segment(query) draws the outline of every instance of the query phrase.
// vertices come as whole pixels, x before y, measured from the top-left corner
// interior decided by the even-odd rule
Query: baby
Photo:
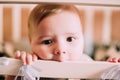
[[[79,11],[74,5],[70,4],[38,4],[32,11],[30,15],[28,20],[29,36],[30,43],[33,54],[30,54],[24,51],[17,51],[15,55],[16,58],[21,60],[24,65],[28,64],[28,65],[35,61],[39,59],[43,60],[47,60],[63,62],[68,61],[93,61],[91,58],[84,54],[83,55],[84,43],[82,29],[81,21],[80,18]],[[110,59],[107,61],[114,62],[115,59]],[[8,80],[12,80],[12,77],[9,77]]]
[[[32,49],[33,54],[32,55],[24,51],[17,51],[16,53],[16,57],[17,59],[21,59],[24,65],[27,64],[29,64],[39,59],[44,60],[51,60],[63,62],[66,61],[92,61],[92,59],[83,53],[84,43],[82,29],[82,27],[79,12],[79,11],[76,7],[71,4],[38,4],[32,11],[29,17],[28,23],[29,33],[30,44]]]
[[[91,58],[84,54],[83,55],[84,43],[82,29],[81,21],[80,18],[79,11],[74,5],[70,4],[38,4],[32,11],[29,17],[28,22],[28,31],[30,43],[33,54],[30,54],[24,51],[17,51],[15,55],[16,58],[21,60],[24,65],[28,65],[35,61],[39,59],[43,60],[47,60],[63,62],[68,61],[93,61]],[[7,80],[13,80],[14,78],[15,77],[9,76],[8,75]],[[19,76],[18,80],[21,78]]]

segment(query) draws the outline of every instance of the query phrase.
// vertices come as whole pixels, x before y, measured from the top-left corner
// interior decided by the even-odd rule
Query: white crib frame
[[[85,78],[92,79],[97,79],[101,78],[101,76],[105,71],[109,70],[114,67],[120,65],[120,63],[116,63],[104,62],[97,62],[99,61],[91,62],[63,62],[51,61],[39,60],[30,65],[31,66],[38,71],[35,72],[37,73],[33,73],[38,77],[42,77],[57,78],[83,78],[87,79]],[[3,74],[10,75],[15,75],[19,72],[18,71],[22,65],[21,61],[16,59],[10,58],[0,58],[0,75],[5,75]]]

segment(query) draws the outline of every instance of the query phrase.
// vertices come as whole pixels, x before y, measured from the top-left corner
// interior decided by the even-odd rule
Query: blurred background
[[[111,57],[120,57],[120,7],[110,6],[101,6],[97,5],[85,6],[77,5],[75,6],[79,8],[79,10],[83,27],[83,31],[84,35],[85,43],[84,53],[88,55],[96,61],[104,61]],[[7,57],[14,57],[14,52],[17,50],[24,50],[28,52],[31,52],[31,48],[30,48],[28,36],[27,21],[28,17],[30,12],[36,4],[2,4],[1,2],[0,7],[0,57],[6,56]],[[4,80],[4,76],[0,76],[0,80]]]
[[[116,7],[112,6],[113,7],[103,6],[84,6],[76,5],[79,9],[80,14],[83,27],[83,30],[85,42],[85,46],[84,53],[88,55],[97,61],[104,61],[108,59],[110,57],[120,57],[120,7]],[[27,21],[29,13],[36,4],[0,4],[0,56],[3,57],[1,56],[13,57],[16,50],[24,50],[30,52],[31,52],[28,37]]]

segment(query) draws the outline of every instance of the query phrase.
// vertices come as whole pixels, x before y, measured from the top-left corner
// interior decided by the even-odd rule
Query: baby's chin
[[[70,60],[66,59],[60,59],[59,62],[68,62]]]
[[[75,60],[77,59],[73,60],[67,59],[62,59],[58,62],[80,62],[80,60]]]

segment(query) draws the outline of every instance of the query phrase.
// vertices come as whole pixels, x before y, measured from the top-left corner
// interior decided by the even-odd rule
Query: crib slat
[[[44,77],[59,78],[93,78],[91,79],[96,78],[100,78],[101,74],[105,71],[108,70],[113,67],[119,65],[118,63],[101,62],[64,62],[48,61],[39,60],[37,61],[30,66],[34,67],[36,69],[38,70],[36,71],[39,71],[34,74],[39,77]],[[5,74],[12,75],[16,75],[20,67],[21,66],[22,66],[21,62],[20,61],[15,59],[8,58],[6,59],[10,62],[9,63],[8,65],[4,65],[0,64],[0,73],[1,75]],[[1,57],[0,59],[0,63],[2,61]]]
[[[24,4],[30,4],[43,3],[72,3],[77,4],[84,5],[87,6],[85,5],[92,6],[90,5],[95,6],[109,6],[116,7],[120,7],[120,3],[119,5],[120,1],[118,0],[0,0],[0,3],[17,3],[21,4],[19,3]]]

